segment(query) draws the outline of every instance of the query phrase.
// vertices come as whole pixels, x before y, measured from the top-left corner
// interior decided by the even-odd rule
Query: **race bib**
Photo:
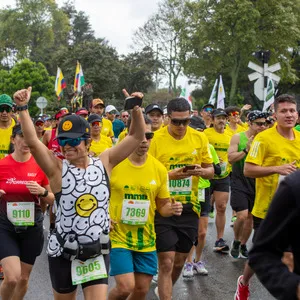
[[[95,258],[89,259],[84,262],[76,259],[72,261],[71,269],[72,283],[74,285],[76,285],[94,280],[108,277],[106,268],[103,256],[101,255]]]
[[[220,165],[221,169],[221,173],[220,176],[222,176],[226,173],[227,169],[227,162],[221,162]]]
[[[33,202],[7,202],[7,216],[11,223],[16,226],[34,226],[35,203]]]
[[[188,178],[176,180],[169,180],[169,187],[170,195],[191,195],[192,187],[192,177],[188,177]]]
[[[149,213],[150,201],[146,200],[143,201],[139,200],[124,199],[123,201],[122,212],[122,217],[121,219],[122,223],[132,225],[143,225],[147,223]]]
[[[199,187],[198,192],[198,201],[201,202],[205,202],[205,189],[200,189]]]

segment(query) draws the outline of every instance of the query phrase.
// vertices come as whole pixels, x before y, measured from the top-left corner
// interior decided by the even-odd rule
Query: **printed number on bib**
[[[89,259],[84,262],[76,259],[72,261],[71,269],[72,281],[72,285],[76,285],[94,280],[108,277],[106,268],[103,256],[101,255],[95,258]]]
[[[146,200],[143,201],[139,200],[132,200],[125,199],[123,200],[122,213],[122,223],[132,225],[143,225],[147,223],[149,213],[150,201]]]
[[[177,180],[169,180],[169,190],[171,195],[189,195],[191,194],[192,186],[192,177],[188,177],[188,178]]]
[[[220,165],[221,169],[221,173],[220,176],[226,175],[225,174],[227,170],[227,162],[221,162]]]
[[[201,202],[205,202],[205,189],[200,189],[199,187],[198,192],[198,201]]]
[[[7,216],[11,223],[16,226],[34,226],[34,220],[35,206],[34,202],[7,202]]]

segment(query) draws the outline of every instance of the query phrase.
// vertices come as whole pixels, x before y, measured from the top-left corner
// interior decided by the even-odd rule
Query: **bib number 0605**
[[[89,265],[77,266],[76,268],[76,272],[77,276],[80,276],[85,275],[90,272],[93,272],[95,270],[100,270],[101,268],[99,261],[95,261],[92,263],[87,264]]]

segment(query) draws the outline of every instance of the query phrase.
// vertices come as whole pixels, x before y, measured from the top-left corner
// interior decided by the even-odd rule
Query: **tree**
[[[230,87],[227,92],[230,106],[237,101],[239,83],[247,80],[246,75],[250,73],[246,66],[251,58],[253,61],[252,52],[259,50],[271,50],[272,54],[271,62],[281,61],[283,68],[281,74],[284,81],[292,81],[296,80],[294,72],[291,68],[291,49],[296,46],[300,36],[299,23],[300,0],[261,1],[237,0],[209,1],[199,0],[186,2],[183,18],[187,24],[180,33],[180,45],[184,52],[182,63],[186,74],[198,77],[204,76],[211,81],[220,73],[229,77],[229,81],[224,81],[224,85]]]
[[[37,63],[33,62],[28,59],[24,59],[24,60],[18,63],[12,68],[10,72],[3,70],[0,71],[0,88],[1,94],[5,93],[11,96],[18,90],[32,86],[33,90],[32,89],[31,100],[29,104],[29,108],[32,114],[33,116],[40,110],[36,107],[35,102],[38,97],[42,96],[46,98],[50,103],[54,101],[55,97],[54,87],[55,77],[50,77],[45,67],[42,63]]]

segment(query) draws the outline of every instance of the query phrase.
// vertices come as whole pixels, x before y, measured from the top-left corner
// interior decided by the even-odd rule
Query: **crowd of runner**
[[[250,299],[249,281],[255,273],[270,292],[279,299],[300,299],[298,256],[300,244],[295,238],[300,208],[297,202],[297,170],[300,166],[300,138],[297,105],[294,97],[285,94],[277,97],[269,113],[251,109],[250,104],[241,107],[231,106],[223,110],[206,103],[199,112],[191,109],[189,102],[182,98],[173,99],[163,108],[154,103],[143,108],[136,105],[132,109],[119,111],[112,105],[105,105],[102,99],[93,99],[88,108],[78,108],[73,114],[63,107],[52,117],[48,115],[30,116],[28,110],[31,93],[30,87],[14,93],[13,98],[5,94],[0,95],[0,276],[3,280],[0,287],[1,300],[23,299],[27,291],[29,277],[36,259],[42,252],[44,240],[43,215],[49,214],[50,223],[47,250],[54,300],[76,299],[77,285],[81,284],[85,299],[145,299],[152,281],[156,283],[155,293],[160,300],[172,300],[172,289],[181,274],[185,278],[192,279],[196,274],[207,275],[210,271],[201,258],[205,244],[209,218],[215,218],[216,236],[213,251],[230,255],[234,259],[245,258],[245,269],[237,279],[237,289],[232,298],[239,300]],[[233,232],[231,242],[224,239],[228,201],[231,207]],[[115,277],[115,285],[108,294],[108,275]],[[248,253],[247,242],[253,232],[253,249]],[[144,94],[134,93],[130,96],[142,100]],[[125,89],[124,96],[130,98]]]

